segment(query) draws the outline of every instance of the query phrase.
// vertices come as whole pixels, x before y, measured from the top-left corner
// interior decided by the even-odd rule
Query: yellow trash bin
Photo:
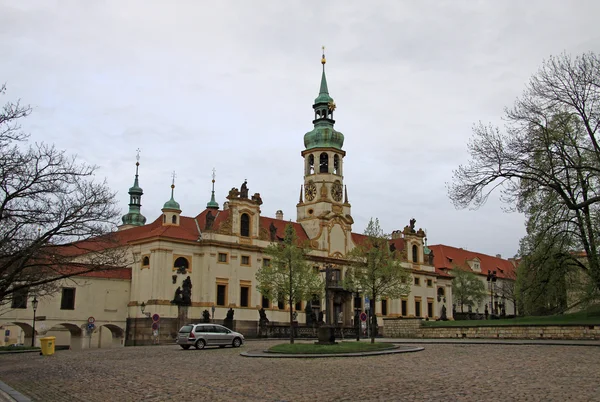
[[[49,355],[53,355],[55,351],[55,341],[56,337],[52,336],[48,336],[50,337],[46,337],[40,338],[41,348],[41,354],[46,356]]]

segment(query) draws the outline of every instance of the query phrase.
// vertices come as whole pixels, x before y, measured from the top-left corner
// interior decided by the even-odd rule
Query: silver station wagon
[[[177,339],[177,343],[184,349],[189,349],[191,345],[198,349],[202,349],[207,346],[217,346],[224,347],[228,345],[235,347],[240,347],[244,341],[244,336],[237,332],[232,331],[222,325],[208,324],[191,324],[183,326],[179,331]]]

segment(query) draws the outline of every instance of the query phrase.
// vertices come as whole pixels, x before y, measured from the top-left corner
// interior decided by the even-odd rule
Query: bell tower
[[[301,223],[311,240],[313,246],[331,251],[335,249],[344,255],[348,248],[341,243],[334,246],[334,241],[330,235],[335,230],[335,243],[339,243],[342,238],[349,239],[353,221],[346,191],[343,181],[343,159],[346,153],[342,148],[344,140],[343,134],[335,129],[333,115],[337,105],[329,94],[325,71],[326,60],[323,47],[323,53],[321,61],[322,67],[322,74],[319,93],[312,107],[314,111],[313,129],[304,135],[304,141],[305,149],[300,153],[304,159],[304,183],[301,189],[299,202],[297,206],[297,221]]]

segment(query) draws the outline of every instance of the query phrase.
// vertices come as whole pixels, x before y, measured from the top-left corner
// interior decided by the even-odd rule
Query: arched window
[[[314,174],[314,155],[310,154],[308,158],[308,165],[307,174]]]
[[[175,261],[173,267],[179,271],[187,271],[187,270],[189,267],[189,263],[187,259],[183,257],[178,257]]]
[[[166,215],[163,215],[163,223],[166,223]]]
[[[148,256],[144,256],[142,260],[142,265],[144,266],[148,266],[150,261]]]
[[[242,236],[249,237],[250,235],[250,218],[248,214],[245,213],[241,215],[240,231],[241,235]]]
[[[172,217],[172,223],[175,224],[177,223],[177,217],[178,216],[174,215]]]
[[[337,175],[341,174],[340,173],[339,167],[340,169],[339,162],[339,157],[336,153],[336,155],[334,155],[334,162],[333,173]]]
[[[418,247],[415,245],[413,245],[412,248],[412,259],[414,263],[417,263],[418,261]]]
[[[325,153],[321,153],[320,158],[320,168],[319,172],[322,173],[327,173],[329,172],[328,165],[328,154],[324,152]]]

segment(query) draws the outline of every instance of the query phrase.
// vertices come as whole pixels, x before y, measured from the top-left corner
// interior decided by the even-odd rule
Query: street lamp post
[[[493,315],[494,313],[494,303],[493,305],[494,298],[494,294],[496,279],[497,281],[496,271],[488,271],[487,278],[488,286],[490,294],[490,311]]]
[[[33,323],[32,338],[32,342],[31,346],[34,347],[35,347],[35,330],[36,316],[36,312],[38,305],[38,301],[35,295],[33,301],[32,299],[33,315]]]

